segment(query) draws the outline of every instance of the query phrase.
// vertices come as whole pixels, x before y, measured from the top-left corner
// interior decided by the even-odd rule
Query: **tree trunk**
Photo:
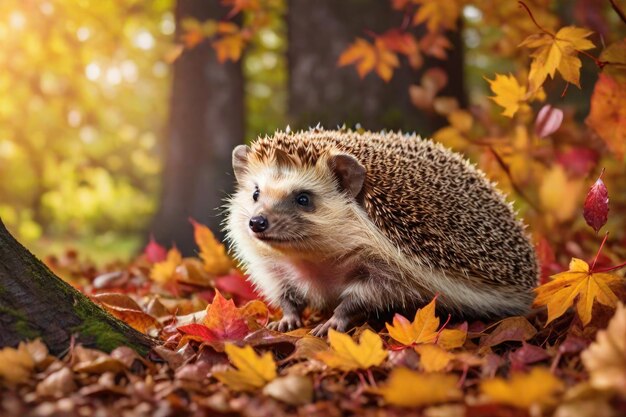
[[[184,254],[190,254],[194,252],[193,233],[187,218],[191,217],[207,225],[216,233],[220,232],[218,207],[222,205],[224,197],[232,191],[233,179],[231,175],[231,150],[244,141],[243,78],[240,62],[219,63],[212,48],[206,41],[194,48],[186,51],[175,61],[171,108],[169,139],[165,148],[165,165],[163,173],[163,188],[159,211],[152,224],[152,232],[159,241],[166,244],[175,243]],[[218,1],[196,0],[177,0],[175,12],[177,27],[181,28],[181,20],[192,17],[202,21],[223,18],[227,12]]]
[[[388,1],[372,0],[318,0],[290,0],[288,10],[289,107],[290,119],[293,128],[304,128],[321,123],[326,129],[345,124],[351,128],[357,123],[370,130],[393,130],[416,131],[424,136],[429,134],[444,123],[444,119],[416,108],[411,103],[408,91],[410,85],[419,81],[422,72],[430,66],[439,66],[449,74],[449,84],[443,93],[457,97],[464,104],[462,45],[458,32],[450,36],[453,48],[446,63],[429,58],[417,73],[405,63],[396,71],[391,81],[386,83],[373,73],[361,80],[353,66],[339,68],[337,64],[340,55],[356,37],[363,37],[367,31],[382,33],[390,28],[399,26],[403,17],[401,13],[392,10]]]
[[[80,344],[109,352],[120,345],[129,346],[144,356],[155,345],[156,341],[130,327],[107,313],[74,288],[60,279],[24,247],[12,237],[0,219],[0,347],[10,346],[15,347],[20,341],[41,338],[48,347],[51,353],[58,355],[68,350],[73,335]]]

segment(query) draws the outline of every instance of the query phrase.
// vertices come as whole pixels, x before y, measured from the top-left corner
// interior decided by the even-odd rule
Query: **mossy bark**
[[[129,346],[144,356],[156,344],[155,340],[133,329],[110,315],[78,291],[59,278],[10,234],[0,219],[0,347],[15,346],[21,341],[41,337],[52,353],[58,355],[67,351],[72,336],[83,345],[109,352],[118,346]]]

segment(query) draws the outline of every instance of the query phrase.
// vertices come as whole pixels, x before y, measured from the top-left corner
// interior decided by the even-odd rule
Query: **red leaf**
[[[563,119],[563,111],[548,104],[547,104],[542,107],[537,116],[535,123],[535,133],[540,138],[544,138],[552,134],[561,126]]]
[[[234,273],[222,276],[215,279],[215,287],[219,290],[237,296],[241,299],[246,301],[258,299],[259,295],[254,290],[251,284],[241,275],[237,273]]]
[[[584,203],[583,215],[588,225],[594,229],[596,233],[606,224],[608,217],[608,213],[609,209],[608,204],[609,200],[607,188],[602,180],[603,170],[596,182],[590,189]]]
[[[177,327],[178,330],[185,335],[192,336],[192,338],[203,342],[210,342],[215,341],[219,339],[214,332],[205,325],[196,323],[185,325]]]
[[[150,240],[148,244],[144,249],[144,253],[147,259],[152,263],[162,262],[166,259],[167,253],[166,248],[157,243],[152,234]]]

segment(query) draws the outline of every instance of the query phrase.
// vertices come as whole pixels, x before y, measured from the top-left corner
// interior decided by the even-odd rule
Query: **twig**
[[[518,1],[518,4],[525,9],[529,16],[533,22],[537,27],[538,28],[545,33],[553,37],[556,36],[544,28],[540,25],[538,23],[535,19],[529,7],[522,1]]]
[[[501,168],[504,170],[508,177],[512,186],[516,193],[522,197],[533,209],[539,213],[542,213],[538,206],[534,203],[514,181],[509,167],[495,150],[493,147],[489,146],[488,148],[492,153],[496,159]]]
[[[621,9],[614,0],[609,0],[613,9],[618,15],[623,22],[626,23],[626,13],[622,10]]]
[[[594,269],[599,256],[602,250],[604,245],[607,240],[609,234],[607,231],[602,242],[595,256],[591,266],[590,268],[590,272],[594,273]]]

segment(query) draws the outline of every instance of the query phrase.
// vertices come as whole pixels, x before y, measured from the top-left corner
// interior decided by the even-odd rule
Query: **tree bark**
[[[42,338],[52,354],[60,355],[68,349],[72,335],[78,343],[109,352],[120,345],[129,346],[144,356],[156,344],[155,340],[133,329],[121,321],[111,316],[78,291],[60,279],[22,245],[13,238],[0,219],[0,348],[8,346],[15,347],[20,341],[38,338]]]
[[[186,51],[175,61],[171,106],[169,139],[165,147],[165,165],[163,173],[163,187],[159,210],[152,224],[152,232],[159,241],[167,244],[174,243],[186,255],[194,252],[193,232],[188,220],[189,216],[207,225],[216,233],[220,235],[220,218],[218,209],[223,203],[224,197],[232,191],[233,179],[231,175],[231,150],[244,140],[244,129],[243,78],[240,62],[219,63],[211,46],[206,41],[192,49]],[[178,0],[175,9],[177,27],[181,28],[181,20],[190,17],[203,21],[223,18],[227,12],[218,1],[196,0]]]
[[[408,91],[410,85],[419,81],[422,72],[432,66],[439,66],[449,74],[449,84],[443,92],[458,98],[461,104],[465,103],[463,80],[463,52],[459,33],[453,33],[450,38],[453,48],[446,62],[428,59],[418,73],[405,63],[396,70],[391,81],[386,83],[372,72],[361,80],[353,66],[339,68],[337,64],[339,56],[357,37],[363,37],[368,30],[379,34],[401,24],[402,14],[392,10],[388,1],[372,0],[289,0],[288,13],[289,112],[292,127],[304,128],[321,123],[326,129],[345,124],[351,128],[357,123],[369,130],[393,130],[416,131],[423,135],[428,135],[445,122],[441,117],[417,109],[411,102]]]

